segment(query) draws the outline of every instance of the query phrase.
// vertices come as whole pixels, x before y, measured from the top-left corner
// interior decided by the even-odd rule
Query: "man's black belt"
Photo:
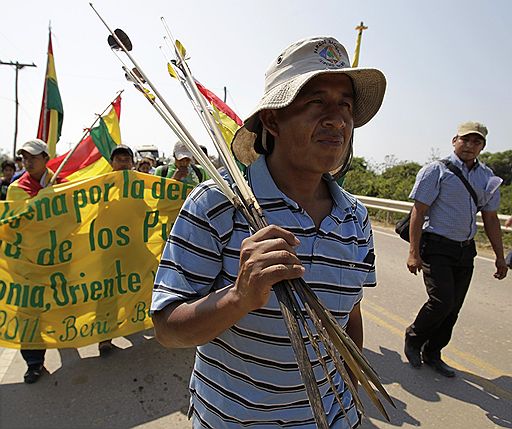
[[[444,243],[461,247],[466,247],[472,244],[473,244],[474,240],[472,239],[467,240],[463,241],[458,241],[452,240],[440,235],[433,233],[428,232],[424,232],[423,234],[423,238],[428,239],[426,240]]]

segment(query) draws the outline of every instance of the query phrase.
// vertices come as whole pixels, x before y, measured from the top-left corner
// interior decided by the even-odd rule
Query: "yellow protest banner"
[[[154,278],[161,252],[176,216],[192,186],[176,181],[133,171],[121,171],[82,181],[66,183],[41,190],[37,196],[29,200],[0,202],[0,347],[32,349],[80,347],[113,337],[126,335],[151,327],[151,320],[148,314]]]

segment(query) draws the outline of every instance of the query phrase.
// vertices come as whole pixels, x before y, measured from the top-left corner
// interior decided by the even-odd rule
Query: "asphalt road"
[[[493,279],[493,261],[477,257],[474,279],[450,344],[445,353],[445,360],[457,369],[457,378],[447,379],[439,376],[427,367],[415,370],[408,366],[402,351],[404,329],[413,319],[426,297],[421,277],[409,274],[404,266],[408,246],[388,230],[377,228],[375,233],[379,286],[366,291],[362,307],[365,327],[365,352],[396,404],[396,410],[387,406],[392,422],[386,422],[366,399],[367,414],[362,429],[379,428],[512,428],[512,275],[503,281]],[[186,416],[188,401],[187,383],[192,366],[194,350],[165,350],[147,333],[139,333],[126,338],[115,339],[116,351],[107,358],[99,357],[96,345],[76,350],[47,351],[48,373],[35,385],[25,385],[22,381],[25,365],[18,351],[0,348],[0,428],[50,428],[54,429],[83,428],[191,428]]]

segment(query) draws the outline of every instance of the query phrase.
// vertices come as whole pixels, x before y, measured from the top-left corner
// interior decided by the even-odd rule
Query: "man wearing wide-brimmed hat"
[[[354,128],[364,125],[378,112],[383,99],[386,83],[383,73],[375,69],[352,69],[345,48],[332,37],[316,37],[302,40],[289,46],[272,63],[266,75],[264,96],[233,140],[232,147],[237,159],[247,166],[246,177],[271,226],[252,234],[243,217],[211,181],[200,184],[185,202],[164,250],[155,281],[152,310],[158,340],[167,347],[198,347],[191,383],[191,412],[194,428],[287,427],[312,428],[316,426],[286,328],[272,286],[279,281],[303,277],[361,349],[363,340],[360,306],[363,286],[375,286],[374,254],[371,228],[366,209],[354,198],[337,185],[332,175],[344,170],[350,162]],[[358,425],[359,417],[350,393],[338,375],[333,377],[343,402],[343,410],[333,395],[318,359],[312,353],[311,358],[330,428],[349,428]],[[327,371],[334,373],[336,369],[330,359],[326,359]]]
[[[503,180],[495,176],[491,169],[476,159],[486,144],[488,129],[480,122],[465,122],[458,127],[456,136],[452,138],[453,153],[446,159],[429,164],[421,169],[409,197],[415,200],[410,222],[410,248],[407,267],[414,274],[423,269],[423,276],[429,298],[420,310],[415,320],[406,330],[404,352],[412,367],[420,368],[424,362],[443,376],[454,377],[456,372],[442,360],[441,350],[448,345],[460,310],[462,306],[471,281],[476,247],[473,238],[477,232],[476,215],[480,210],[487,234],[496,256],[496,270],[494,277],[501,280],[507,275],[507,269],[503,249],[500,224],[497,214],[500,202],[499,187]]]

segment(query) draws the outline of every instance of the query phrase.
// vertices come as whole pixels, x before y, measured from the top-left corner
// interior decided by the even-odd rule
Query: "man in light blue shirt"
[[[422,270],[429,299],[420,310],[414,322],[406,329],[405,353],[412,367],[419,368],[423,361],[445,377],[454,377],[456,372],[441,359],[441,350],[449,343],[452,332],[471,280],[476,249],[473,239],[477,229],[476,222],[477,211],[481,211],[486,233],[496,255],[496,270],[494,278],[504,279],[507,272],[503,249],[500,224],[497,214],[500,200],[499,189],[502,180],[494,175],[491,169],[476,160],[486,143],[487,128],[479,122],[468,122],[460,125],[452,142],[454,151],[448,159],[450,165],[457,167],[475,193],[473,197],[461,178],[456,175],[445,162],[436,161],[422,168],[418,173],[410,196],[415,202],[411,213],[410,230],[410,248],[407,266],[413,275]]]
[[[341,189],[330,174],[344,168],[350,158],[353,128],[367,123],[379,110],[385,90],[385,76],[376,69],[352,69],[345,48],[333,38],[317,37],[296,42],[282,52],[271,65],[266,75],[264,96],[255,110],[235,136],[233,150],[239,161],[247,165],[247,180],[260,204],[270,226],[251,234],[247,222],[211,181],[198,185],[184,204],[164,250],[156,277],[151,309],[157,338],[165,347],[198,347],[190,385],[193,428],[237,429],[247,427],[262,429],[279,427],[313,429],[316,425],[287,331],[272,286],[285,279],[304,278],[361,349],[363,338],[360,304],[363,286],[375,286],[373,236],[366,209],[353,197]],[[342,400],[343,408],[336,399],[319,361],[308,342],[308,350],[330,428],[352,428],[358,424],[359,415],[351,395],[329,357],[323,356]]]

